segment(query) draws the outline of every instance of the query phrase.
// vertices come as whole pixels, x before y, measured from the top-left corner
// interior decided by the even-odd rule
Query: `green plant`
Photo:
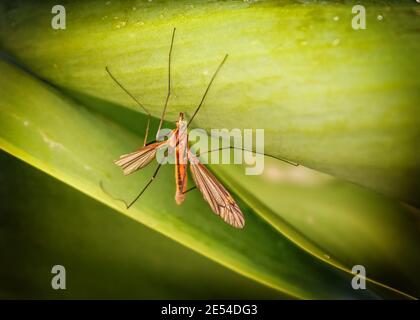
[[[131,3],[94,1],[65,3],[68,13],[68,30],[56,31],[49,27],[51,1],[35,6],[29,0],[16,3],[8,2],[0,5],[0,42],[3,48],[26,65],[36,75],[48,80],[55,88],[5,62],[0,62],[0,146],[6,151],[106,205],[245,276],[293,297],[304,298],[377,298],[418,296],[420,286],[416,274],[420,263],[415,250],[419,242],[418,215],[415,209],[399,203],[396,198],[418,206],[419,172],[419,125],[418,121],[419,81],[415,74],[419,59],[415,53],[419,45],[416,19],[409,19],[418,9],[409,1],[391,5],[386,1],[374,1],[368,8],[371,26],[361,34],[350,29],[351,8],[349,4],[303,4],[286,1],[198,3],[186,10],[190,3]],[[179,28],[174,49],[173,93],[167,118],[172,121],[181,110],[190,113],[196,105],[212,71],[226,51],[230,54],[228,62],[215,83],[195,125],[206,128],[218,127],[264,128],[267,152],[298,162],[303,166],[331,174],[334,178],[303,168],[296,169],[268,161],[271,170],[286,173],[295,170],[310,180],[270,181],[269,177],[246,177],[237,167],[211,166],[213,170],[237,196],[248,223],[244,231],[235,230],[223,224],[211,211],[198,193],[190,193],[185,204],[179,208],[173,201],[173,168],[167,167],[137,205],[128,211],[99,188],[101,180],[113,194],[130,200],[151,174],[152,166],[130,177],[123,177],[111,160],[141,145],[145,119],[135,108],[127,96],[112,83],[103,68],[107,65],[151,109],[154,116],[159,116],[166,91],[167,53],[172,26]],[[361,260],[366,263],[370,280],[367,291],[352,290],[350,268]],[[389,7],[394,18],[380,21],[371,18]],[[340,179],[345,179],[384,194],[353,185]]]

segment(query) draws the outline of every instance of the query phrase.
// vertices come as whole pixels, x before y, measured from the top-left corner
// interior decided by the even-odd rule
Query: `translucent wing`
[[[213,211],[217,214],[227,223],[236,228],[243,228],[245,224],[245,221],[242,213],[239,207],[226,189],[204,165],[200,163],[198,158],[189,151],[188,154],[188,158],[190,162],[190,169],[196,185],[201,192],[204,198],[209,204]]]
[[[155,142],[145,146],[134,152],[127,154],[121,156],[119,160],[113,162],[123,169],[123,173],[126,175],[130,174],[135,171],[144,167],[148,164],[155,158],[156,154],[157,148],[163,145],[167,141],[163,141],[159,142]]]

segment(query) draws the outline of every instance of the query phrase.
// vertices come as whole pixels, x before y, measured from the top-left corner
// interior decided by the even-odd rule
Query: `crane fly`
[[[245,224],[245,220],[242,212],[236,202],[228,191],[206,167],[200,162],[199,157],[194,154],[190,149],[188,145],[188,134],[187,130],[192,121],[200,109],[211,86],[219,71],[227,59],[227,53],[213,75],[204,93],[198,106],[189,121],[186,123],[184,113],[180,113],[176,124],[176,128],[171,131],[167,140],[161,141],[154,141],[147,143],[147,139],[149,131],[151,114],[137,98],[132,95],[113,75],[107,66],[105,69],[114,82],[132,98],[148,116],[145,137],[142,147],[135,151],[121,156],[114,163],[122,168],[124,175],[128,175],[147,166],[151,161],[155,159],[158,151],[163,148],[175,153],[175,177],[176,185],[175,200],[178,205],[182,204],[186,198],[186,193],[196,188],[198,188],[206,202],[209,204],[213,212],[218,215],[227,223],[236,228],[243,228]],[[168,59],[168,90],[162,114],[157,132],[159,134],[165,115],[171,93],[171,64],[172,52],[176,28],[173,30]],[[128,209],[140,198],[156,177],[162,165],[160,162],[151,178],[136,197],[128,204],[124,200],[118,199],[117,200],[123,201]],[[188,163],[195,186],[187,190],[187,169]],[[277,158],[278,159],[296,165],[288,161]]]
[[[176,185],[175,200],[178,205],[182,204],[185,199],[187,191],[187,167],[189,162],[190,171],[196,186],[201,192],[204,198],[209,204],[212,210],[222,218],[227,223],[237,228],[243,228],[245,223],[243,215],[239,207],[228,191],[206,167],[200,162],[198,157],[188,148],[188,135],[186,131],[186,123],[184,119],[184,113],[180,113],[179,117],[176,123],[176,129],[172,130],[167,140],[149,144],[132,153],[121,156],[115,163],[122,168],[124,174],[127,175],[148,165],[156,156],[157,150],[161,148],[168,148],[168,150],[174,150],[175,158],[175,177]],[[145,189],[127,206],[130,207],[141,195]],[[153,180],[162,164],[159,164],[150,182]]]

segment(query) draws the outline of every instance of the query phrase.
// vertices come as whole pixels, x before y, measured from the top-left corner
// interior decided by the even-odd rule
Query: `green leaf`
[[[369,190],[301,166],[295,167],[280,161],[266,157],[264,171],[261,176],[246,176],[244,165],[209,165],[219,178],[258,214],[280,232],[299,246],[320,259],[350,273],[353,265],[363,264],[368,271],[368,280],[387,285],[418,296],[420,287],[417,271],[420,267],[420,259],[417,253],[417,246],[420,241],[419,224],[419,212],[415,208],[408,206]],[[122,110],[119,106],[86,96],[69,92],[80,102],[96,112],[132,131],[142,135],[147,124],[146,118],[128,110]],[[157,130],[158,121],[153,121],[152,132]]]
[[[0,259],[2,263],[0,267],[0,298],[59,299],[111,299],[167,299],[274,298],[284,297],[280,293],[242,277],[124,216],[37,170],[1,152],[0,157],[0,166],[7,169],[0,172],[0,197],[2,205],[2,213],[0,217]],[[58,263],[66,268],[67,276],[66,290],[52,290],[50,284],[52,279],[51,268]]]
[[[420,262],[417,252],[417,245],[420,241],[418,232],[419,214],[415,208],[404,205],[366,189],[301,166],[296,167],[266,157],[263,176],[246,176],[244,165],[210,165],[211,169],[216,173],[223,182],[254,210],[282,234],[307,251],[324,261],[350,273],[353,265],[363,264],[369,270],[368,280],[394,287],[417,296],[420,286],[416,271],[420,266]],[[115,105],[83,95],[71,93],[78,101],[104,116],[141,135],[147,123],[146,118],[128,110],[124,111]],[[156,131],[158,121],[152,124],[152,132]]]
[[[324,261],[350,273],[354,265],[362,265],[366,268],[368,278],[415,295],[419,295],[420,283],[417,272],[420,268],[420,258],[418,254],[420,216],[418,210],[352,184],[303,167],[295,167],[266,158],[264,174],[260,176],[246,176],[241,166],[212,166],[224,183],[252,208],[279,231],[295,243]]]
[[[174,59],[174,84],[169,116],[174,118],[179,111],[192,112],[220,56],[229,51],[230,58],[215,84],[197,120],[199,127],[241,127],[266,128],[266,151],[375,189],[417,205],[419,131],[417,111],[419,84],[415,66],[419,64],[417,20],[407,18],[418,14],[414,3],[390,4],[387,0],[368,5],[368,31],[350,30],[351,6],[347,4],[300,4],[287,1],[250,3],[236,2],[224,3],[218,2],[198,3],[186,10],[186,2],[163,5],[159,2],[129,5],[115,1],[107,5],[102,2],[74,2],[67,4],[69,28],[64,31],[53,31],[49,26],[51,1],[36,7],[28,1],[21,1],[18,6],[8,1],[0,6],[0,40],[3,46],[45,78],[71,91],[103,98],[134,108],[128,98],[116,88],[104,72],[104,65],[110,65],[119,78],[159,116],[165,93],[167,52],[172,26],[178,27]],[[309,252],[314,265],[295,274],[318,276],[317,262],[312,255],[343,269],[366,254],[372,247],[381,249],[377,259],[368,259],[374,278],[417,293],[418,282],[407,286],[418,263],[412,254],[414,228],[409,228],[401,243],[409,245],[398,267],[394,254],[405,245],[391,243],[378,228],[371,228],[383,207],[385,212],[386,230],[400,233],[408,223],[404,210],[393,202],[346,185],[341,200],[329,207],[327,199],[336,188],[299,189],[287,194],[296,201],[316,193],[315,216],[323,215],[324,221],[315,228],[305,227],[295,211],[308,214],[309,206],[300,207],[272,193],[263,198],[256,188],[246,186],[246,181],[222,172],[221,178],[246,202],[240,204],[250,215],[254,210],[268,222],[251,221],[264,236],[260,246],[279,237],[269,224],[295,243],[281,236],[294,253],[300,247]],[[116,111],[112,111],[125,126],[121,132],[113,118],[105,135],[102,120],[93,120],[100,133],[89,131],[91,115],[69,116],[65,110],[52,112],[57,123],[44,126],[45,118],[31,114],[41,125],[28,137],[13,125],[31,126],[25,112],[10,111],[8,115],[2,115],[4,127],[17,135],[6,133],[1,145],[9,151],[91,195],[109,203],[98,193],[96,180],[108,178],[105,185],[116,182],[115,188],[109,187],[111,193],[130,198],[125,191],[136,183],[120,180],[99,163],[112,158],[103,150],[93,159],[89,153],[98,146],[110,152],[134,149],[141,139],[126,132],[127,125]],[[321,278],[296,285],[297,278],[290,277],[280,264],[286,265],[287,256],[275,257],[276,263],[266,263],[253,268],[247,265],[249,258],[234,260],[236,247],[224,239],[231,251],[220,253],[208,244],[215,238],[207,234],[191,246],[201,232],[181,237],[183,230],[169,218],[169,226],[162,223],[165,212],[177,212],[174,207],[163,211],[157,203],[160,198],[151,197],[149,209],[161,212],[151,218],[148,212],[138,219],[185,244],[240,272],[276,288],[301,297],[314,297],[313,283],[323,282]],[[372,230],[372,239],[385,241],[380,244],[364,246],[350,235],[346,219],[353,221],[358,217],[352,213],[333,225],[346,235],[346,241],[336,241],[337,232],[328,233],[332,207],[339,212],[349,210],[349,198],[357,199],[354,208],[368,214],[369,220],[360,219],[358,227],[367,222]],[[37,92],[18,91],[22,97],[42,96],[43,104],[67,105]],[[42,142],[63,153],[70,151],[71,155],[42,154]],[[348,296],[347,288],[339,287],[340,294],[320,290],[319,296]],[[348,287],[350,277],[322,264],[322,273],[338,272]],[[189,224],[203,228],[203,220],[192,222],[197,217],[186,215]],[[65,127],[60,118],[76,120],[75,126]],[[2,103],[13,109],[16,102],[8,96]],[[85,141],[88,135],[87,146],[77,145],[77,152],[72,153],[77,141]],[[358,252],[352,253],[345,245],[357,244]],[[371,289],[383,297],[387,295],[373,284]],[[387,245],[391,248],[392,258],[384,257]],[[406,273],[389,278],[391,270]],[[68,129],[66,133],[56,137],[56,130]],[[256,244],[243,241],[247,250]],[[170,193],[169,189],[155,186],[165,194]],[[375,19],[379,10],[385,19]],[[390,265],[381,270],[380,261]],[[75,143],[67,138],[75,134]],[[392,13],[392,20],[382,10]],[[388,228],[396,218],[395,228]],[[119,14],[111,17],[103,13]]]
[[[194,125],[205,128],[264,128],[266,150],[273,154],[376,190],[419,206],[420,174],[419,166],[420,130],[419,118],[420,80],[417,74],[420,64],[420,43],[418,5],[413,1],[374,1],[366,3],[367,30],[355,30],[351,28],[353,2],[309,1],[302,3],[295,1],[206,1],[152,1],[75,1],[63,2],[67,10],[67,30],[53,30],[50,25],[52,1],[37,3],[27,0],[3,1],[0,7],[0,41],[3,47],[17,57],[38,74],[60,86],[121,104],[131,108],[136,108],[127,95],[114,85],[105,72],[105,66],[110,66],[116,75],[156,116],[160,115],[166,93],[167,57],[172,29],[177,26],[173,60],[173,92],[167,118],[173,121],[181,110],[191,114],[217,65],[226,52],[230,55],[226,65],[212,87],[205,105]]]
[[[297,246],[261,219],[241,201],[238,201],[247,219],[245,230],[237,230],[223,223],[220,218],[213,214],[199,193],[191,193],[183,206],[177,206],[172,197],[174,191],[172,166],[165,166],[153,185],[137,204],[129,210],[103,192],[98,184],[102,180],[111,194],[131,200],[154,170],[152,165],[135,175],[124,177],[112,161],[121,154],[137,147],[142,139],[118,125],[64,98],[38,81],[1,61],[0,66],[0,106],[1,148],[94,198],[198,252],[242,274],[294,297],[307,298],[360,298],[403,297],[397,293],[371,284],[368,290],[353,290],[351,286],[351,275],[321,261]]]

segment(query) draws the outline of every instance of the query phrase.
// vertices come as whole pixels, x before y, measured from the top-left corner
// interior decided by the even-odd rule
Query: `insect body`
[[[152,161],[156,156],[158,149],[163,148],[167,148],[175,152],[175,170],[176,188],[175,199],[176,203],[180,205],[185,199],[187,191],[187,166],[189,162],[191,175],[196,185],[201,192],[204,198],[209,204],[214,213],[218,214],[227,223],[237,228],[243,228],[245,223],[243,215],[239,207],[228,191],[204,165],[199,160],[197,156],[192,153],[188,146],[188,141],[187,124],[184,120],[184,114],[180,113],[176,128],[169,134],[169,138],[164,141],[151,143],[141,148],[137,151],[122,156],[115,163],[123,169],[124,174],[129,174],[144,167]],[[143,189],[140,194],[128,207],[132,205],[144,191]],[[154,177],[161,165],[159,165]]]
[[[185,196],[187,184],[187,173],[188,151],[188,143],[187,124],[184,119],[184,114],[181,112],[179,118],[176,124],[177,128],[171,137],[171,148],[175,148],[175,174],[176,188],[175,201],[179,206],[185,200]]]

